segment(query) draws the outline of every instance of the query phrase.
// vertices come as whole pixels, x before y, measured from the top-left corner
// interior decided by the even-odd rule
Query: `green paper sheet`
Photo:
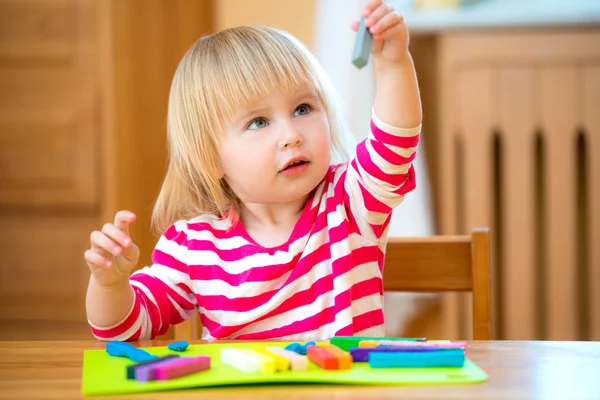
[[[308,371],[291,371],[271,373],[246,374],[220,362],[220,350],[225,347],[246,348],[276,346],[284,347],[291,342],[241,342],[237,343],[190,345],[185,352],[179,353],[170,350],[165,346],[143,348],[149,352],[160,356],[168,354],[179,354],[183,356],[192,356],[203,355],[211,357],[211,369],[191,375],[164,382],[139,382],[126,379],[126,367],[133,362],[125,358],[109,356],[104,350],[85,350],[83,362],[82,391],[83,395],[99,395],[144,392],[201,387],[249,384],[329,383],[336,384],[375,385],[435,385],[480,383],[488,380],[488,375],[471,361],[466,359],[464,368],[413,368],[371,369],[367,363],[354,363],[352,370],[324,371],[310,361]]]

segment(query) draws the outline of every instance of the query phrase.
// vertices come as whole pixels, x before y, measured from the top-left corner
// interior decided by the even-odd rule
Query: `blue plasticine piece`
[[[168,349],[176,351],[181,352],[185,351],[189,345],[190,344],[186,341],[180,341],[176,342],[173,342],[168,344]]]
[[[311,340],[310,342],[308,342],[303,345],[297,342],[289,344],[290,345],[285,346],[285,349],[288,350],[295,352],[298,354],[302,355],[306,355],[307,353],[307,347],[312,346],[317,344]]]
[[[449,349],[442,351],[412,352],[371,352],[368,357],[369,366],[372,368],[417,368],[440,367],[464,367],[465,358],[463,349]]]
[[[299,343],[295,342],[296,343],[287,344],[289,345],[285,346],[285,349],[291,351],[298,353],[298,350],[303,346]]]
[[[116,341],[112,341],[106,344],[106,351],[109,355],[119,357],[126,357],[130,359],[135,362],[144,362],[153,360],[158,358],[158,356],[149,353],[141,349],[137,348],[130,344],[125,342]]]
[[[372,36],[369,30],[365,24],[365,18],[362,16],[359,22],[359,27],[357,33],[355,44],[352,57],[352,62],[356,67],[360,69],[367,65],[372,47],[372,43],[373,41]]]

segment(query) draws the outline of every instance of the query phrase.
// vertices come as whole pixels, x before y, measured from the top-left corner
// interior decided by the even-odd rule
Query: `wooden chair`
[[[448,236],[436,236],[416,238],[389,238],[387,246],[383,280],[384,291],[425,292],[448,292],[471,291],[473,295],[472,307],[473,325],[473,340],[491,340],[490,293],[490,245],[488,228],[475,228],[470,235]]]
[[[490,301],[490,271],[489,267],[490,251],[489,228],[475,228],[470,235],[446,236],[436,236],[416,238],[389,238],[386,250],[383,281],[385,291],[428,292],[438,292],[471,291],[473,295],[473,339],[478,340],[489,340],[491,336]],[[175,326],[174,334],[176,340],[191,340],[200,336],[200,324],[197,314],[192,318]]]

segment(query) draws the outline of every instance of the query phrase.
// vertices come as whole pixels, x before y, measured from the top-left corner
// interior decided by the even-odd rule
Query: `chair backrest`
[[[491,284],[489,263],[490,257],[489,228],[475,228],[470,235],[450,236],[436,236],[416,238],[389,238],[386,250],[383,281],[385,291],[428,292],[446,292],[469,291],[473,292],[473,339],[478,340],[489,340],[491,336],[490,289]]]
[[[386,250],[383,279],[385,291],[430,292],[471,291],[473,295],[473,339],[478,340],[489,340],[491,336],[490,289],[491,284],[489,263],[490,253],[489,228],[475,228],[470,235],[421,237],[417,238],[389,238]],[[194,317],[175,326],[174,335],[176,340],[190,340],[200,337],[200,323],[196,313]]]

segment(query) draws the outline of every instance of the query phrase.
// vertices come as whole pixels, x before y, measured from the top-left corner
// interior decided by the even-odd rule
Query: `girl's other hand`
[[[111,286],[127,280],[131,272],[136,266],[138,262],[140,252],[138,246],[133,243],[129,235],[129,225],[135,221],[136,215],[128,211],[120,211],[115,215],[114,224],[107,223],[103,227],[101,231],[93,231],[90,236],[91,248],[86,251],[84,256],[90,270],[99,285],[104,286]]]
[[[365,17],[365,24],[373,36],[372,52],[376,68],[387,67],[393,67],[404,62],[408,59],[409,49],[408,51],[409,39],[408,28],[401,14],[391,6],[386,4],[381,0],[368,0],[361,14]],[[353,21],[351,27],[354,31],[358,31],[359,21]]]

